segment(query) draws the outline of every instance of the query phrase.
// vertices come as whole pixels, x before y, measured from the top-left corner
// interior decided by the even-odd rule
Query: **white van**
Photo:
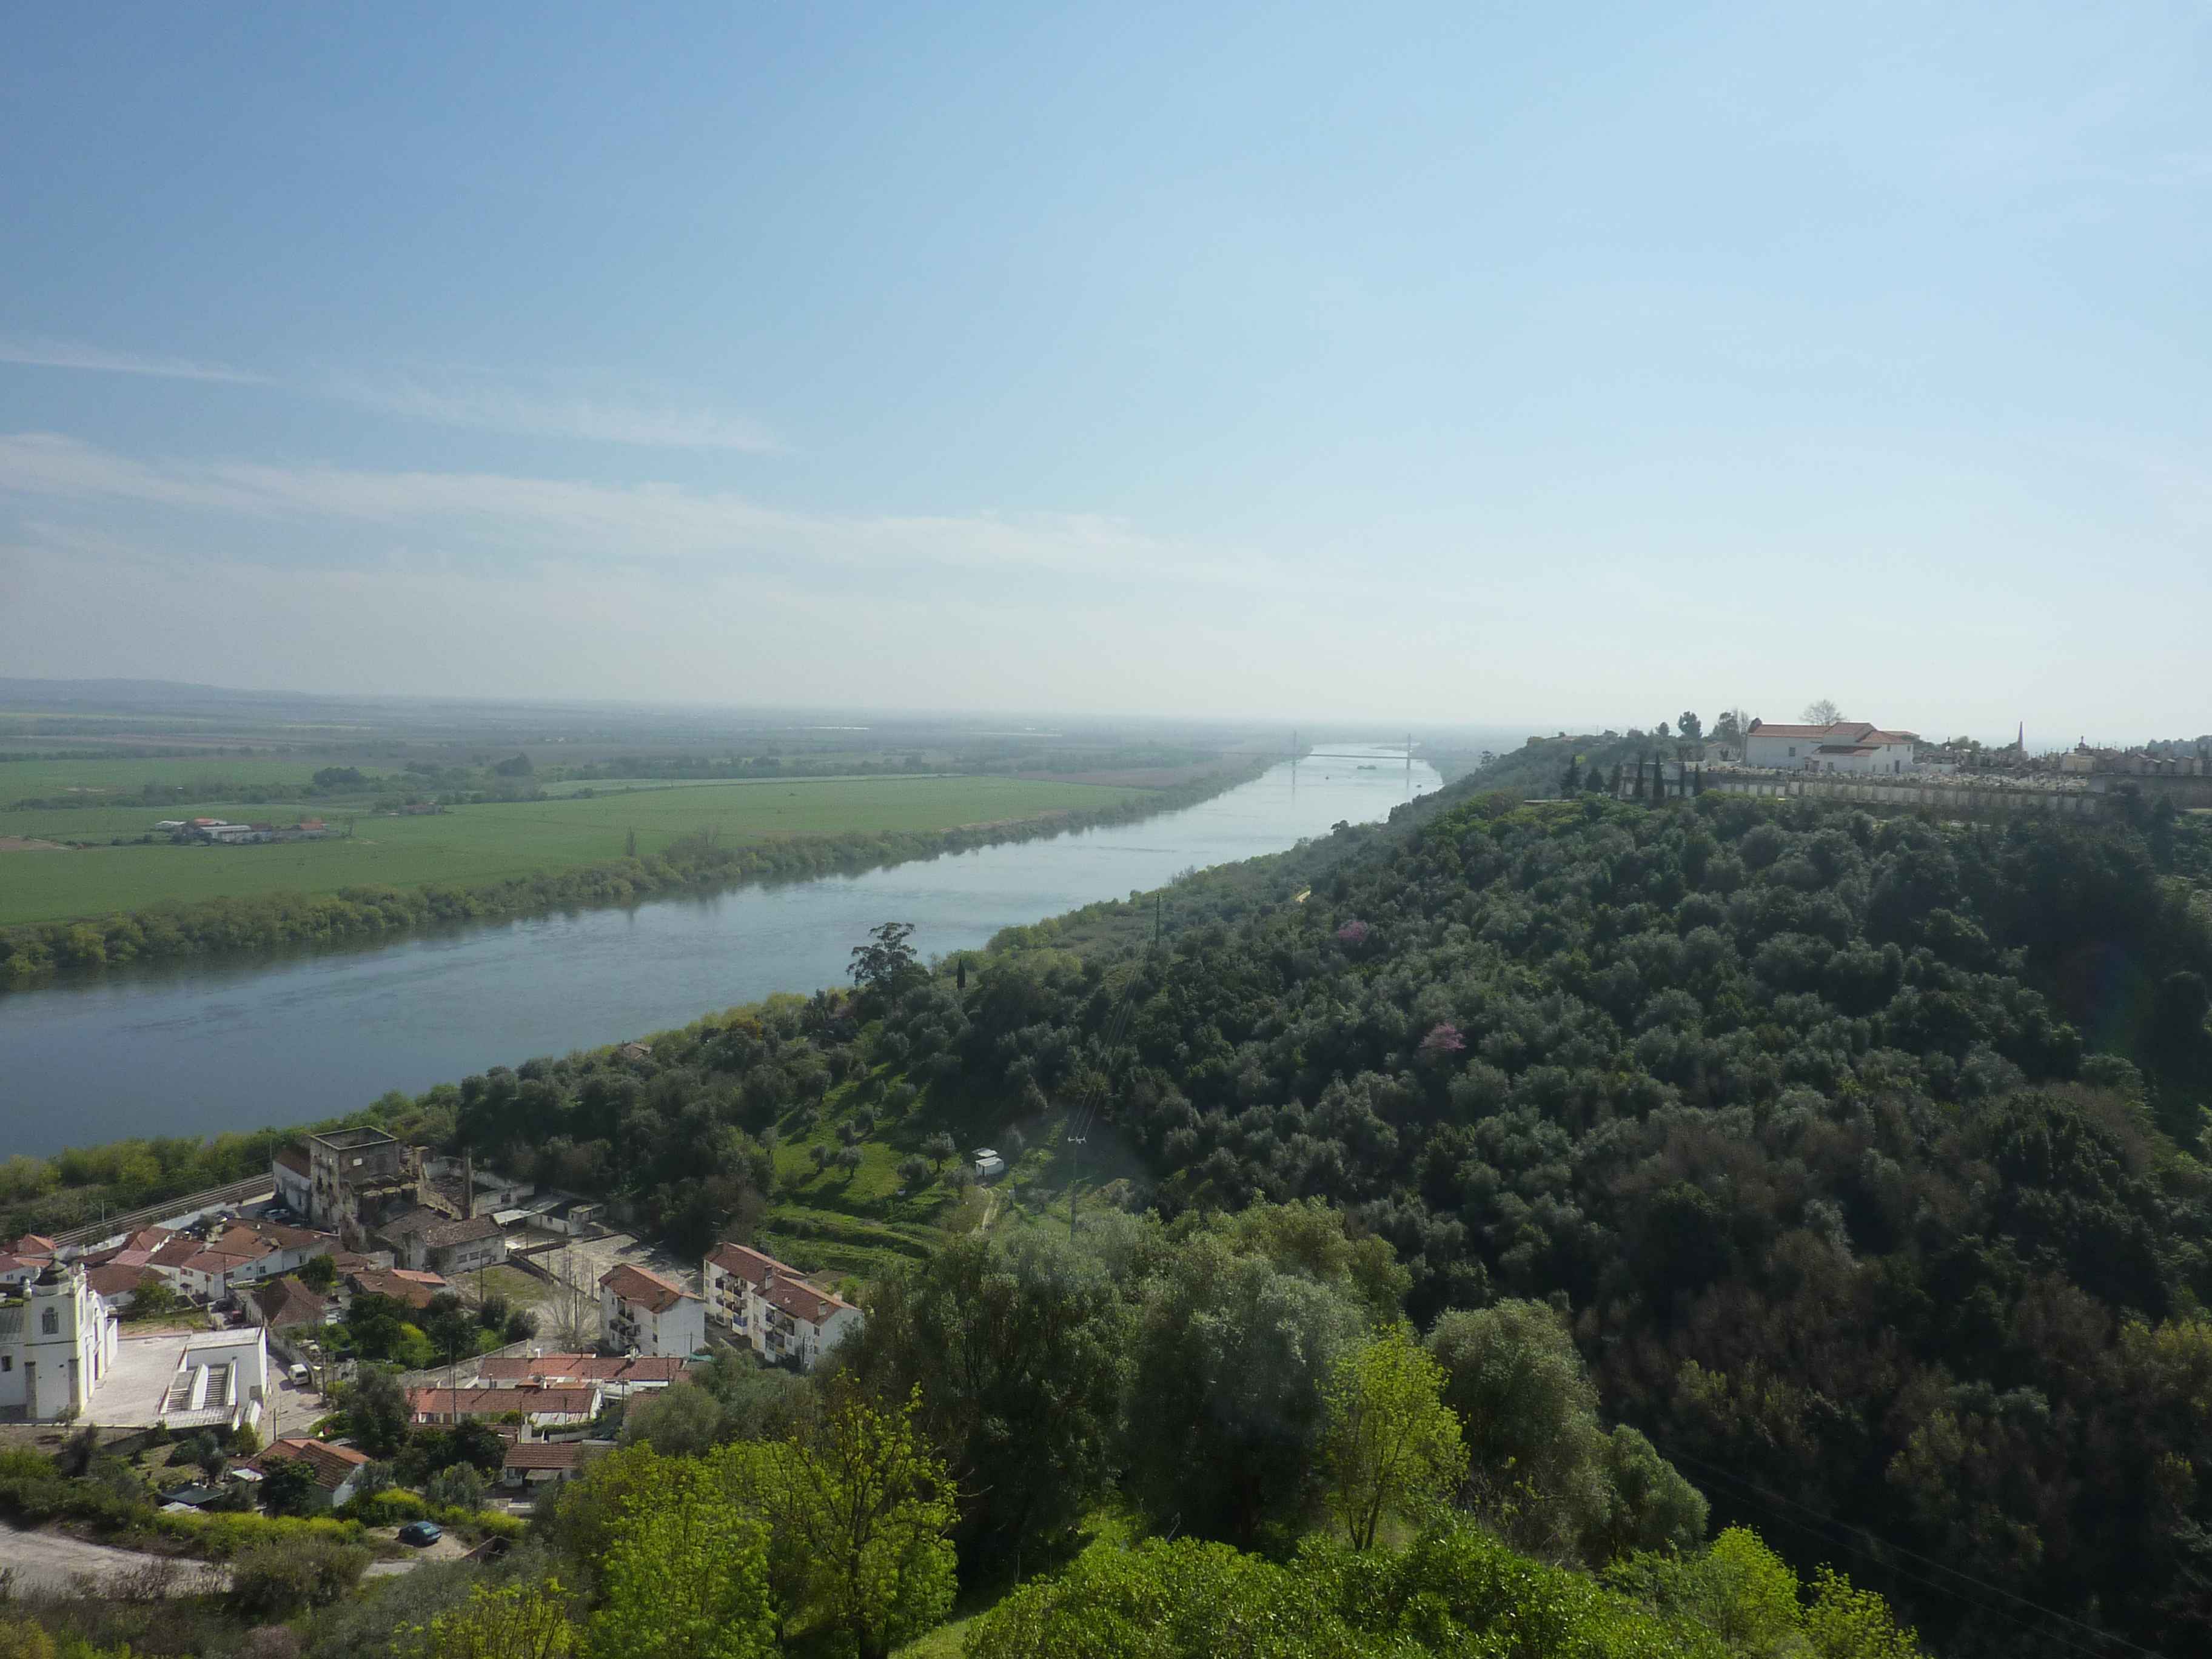
[[[295,1363],[289,1368],[289,1376],[295,1387],[303,1389],[308,1386],[310,1375],[307,1366],[301,1363]]]

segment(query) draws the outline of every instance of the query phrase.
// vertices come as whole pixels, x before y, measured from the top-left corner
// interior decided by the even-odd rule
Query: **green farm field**
[[[328,759],[216,756],[201,757],[14,761],[0,763],[0,809],[21,799],[70,798],[81,793],[89,804],[111,797],[133,797],[144,785],[185,786],[214,783],[253,786],[307,785],[318,769],[334,763]]]
[[[800,836],[935,830],[1107,806],[1147,792],[1083,784],[972,776],[759,781],[549,801],[466,806],[420,817],[357,817],[353,839],[237,848],[154,846],[0,852],[0,926],[136,911],[162,901],[242,897],[276,892],[327,893],[348,887],[487,883],[619,860],[634,830],[640,854],[653,854],[677,839],[711,828],[728,844]],[[0,836],[67,836],[85,838],[143,834],[161,813],[137,808],[0,815]],[[289,822],[297,808],[193,806],[191,814]],[[343,823],[345,813],[332,808],[325,815]]]

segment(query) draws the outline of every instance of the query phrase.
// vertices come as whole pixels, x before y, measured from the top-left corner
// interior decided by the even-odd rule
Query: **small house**
[[[526,1439],[507,1446],[500,1474],[500,1486],[509,1493],[536,1498],[577,1477],[606,1448],[582,1441],[554,1442]]]
[[[371,1461],[368,1456],[354,1447],[323,1442],[305,1436],[282,1437],[274,1442],[247,1465],[263,1474],[279,1463],[295,1461],[303,1462],[313,1477],[316,1502],[320,1508],[331,1509],[343,1505],[353,1497],[362,1473]]]

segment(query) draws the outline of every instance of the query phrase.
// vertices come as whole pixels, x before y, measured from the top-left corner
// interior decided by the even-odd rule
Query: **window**
[[[41,1334],[51,1336],[58,1334],[58,1314],[56,1309],[49,1307],[43,1310],[41,1321]]]
[[[1797,750],[1796,745],[1790,745],[1788,750],[1788,757],[1793,758],[1797,757]]]
[[[0,1355],[0,1373],[12,1372],[12,1356]]]

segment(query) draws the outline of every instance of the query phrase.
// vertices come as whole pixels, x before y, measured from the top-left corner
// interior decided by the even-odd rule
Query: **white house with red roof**
[[[714,1317],[726,1323],[767,1359],[794,1361],[801,1370],[811,1370],[820,1358],[864,1322],[862,1310],[808,1281],[797,1269],[748,1247],[726,1243],[717,1245],[703,1260],[702,1279]]]
[[[1744,764],[1749,767],[1784,770],[1874,775],[1900,775],[1915,769],[1917,733],[1881,729],[1864,721],[1843,721],[1827,725],[1778,725],[1753,720],[1744,738]]]
[[[507,1446],[500,1477],[501,1485],[508,1491],[535,1498],[580,1475],[591,1462],[609,1449],[605,1445],[580,1441],[523,1440]]]
[[[599,1387],[588,1384],[575,1388],[436,1386],[410,1389],[408,1392],[410,1420],[416,1425],[441,1425],[475,1420],[494,1421],[514,1415],[538,1432],[588,1425],[600,1412],[604,1397]]]
[[[534,1352],[527,1356],[492,1356],[477,1362],[477,1375],[479,1386],[598,1387],[608,1398],[626,1399],[633,1394],[666,1389],[681,1376],[690,1362],[685,1356],[626,1355],[613,1357],[569,1352]]]
[[[645,1355],[684,1357],[705,1347],[706,1303],[667,1279],[633,1264],[619,1263],[601,1277],[603,1345]]]
[[[284,1437],[275,1441],[245,1467],[262,1475],[278,1463],[297,1461],[304,1463],[313,1478],[315,1498],[319,1508],[337,1508],[354,1497],[362,1473],[371,1461],[368,1455],[351,1446],[323,1442],[308,1436]]]

